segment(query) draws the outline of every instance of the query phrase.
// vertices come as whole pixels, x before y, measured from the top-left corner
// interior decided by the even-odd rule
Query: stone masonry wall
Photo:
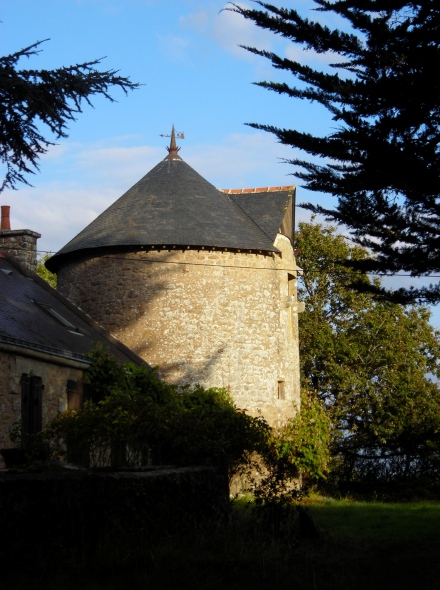
[[[0,350],[0,448],[7,448],[15,446],[9,439],[13,424],[21,419],[21,377],[23,373],[41,377],[44,388],[42,398],[42,419],[43,425],[55,418],[58,413],[67,409],[67,380],[81,381],[83,377],[83,370],[65,367],[29,358],[17,356]],[[3,460],[0,455],[0,462]]]
[[[8,254],[14,257],[25,269],[35,271],[37,258],[36,249],[37,240],[42,235],[30,230],[25,229],[23,230],[0,230],[0,251]]]
[[[201,383],[205,387],[224,387],[228,389],[239,407],[246,409],[255,416],[260,410],[271,424],[278,425],[294,414],[299,405],[299,373],[297,316],[294,303],[296,266],[290,241],[279,234],[276,243],[283,256],[201,250],[168,250],[110,254],[66,264],[58,274],[58,290],[153,366],[159,366],[161,375],[169,382],[183,384]]]

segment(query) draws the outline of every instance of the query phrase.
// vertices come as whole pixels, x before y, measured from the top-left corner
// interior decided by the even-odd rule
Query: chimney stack
[[[3,205],[5,206],[1,206],[1,223],[0,230],[9,230],[11,229],[10,224],[10,206]]]
[[[10,206],[1,206],[0,242],[0,252],[7,254],[14,258],[24,268],[35,272],[37,259],[36,250],[37,239],[41,237],[41,234],[32,231],[28,229],[16,230],[11,230],[10,221]]]

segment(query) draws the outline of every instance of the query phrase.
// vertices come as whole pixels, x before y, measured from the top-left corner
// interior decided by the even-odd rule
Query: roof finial
[[[179,139],[184,139],[184,132],[177,132],[177,135],[173,124],[171,135],[167,135],[161,134],[161,137],[170,137],[170,145],[171,146],[167,147],[168,152],[168,156],[164,159],[174,160],[172,159],[181,159],[177,152],[181,149],[176,145],[176,134]]]

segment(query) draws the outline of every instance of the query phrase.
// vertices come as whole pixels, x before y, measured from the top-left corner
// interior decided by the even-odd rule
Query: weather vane
[[[176,134],[174,126],[173,124],[172,130],[170,135],[161,134],[160,137],[170,137],[170,145],[167,149],[169,154],[166,159],[172,160],[175,159],[181,159],[178,153],[180,151],[180,147],[177,146],[176,141],[176,135],[180,139],[184,139],[184,133],[182,132]]]
[[[178,139],[185,139],[185,137],[184,132],[175,132],[175,137]],[[172,137],[172,134],[160,134],[160,137]]]

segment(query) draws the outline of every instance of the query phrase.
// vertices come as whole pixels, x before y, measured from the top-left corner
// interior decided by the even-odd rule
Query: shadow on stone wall
[[[175,376],[179,375],[178,384],[181,385],[189,385],[198,383],[202,383],[205,387],[209,387],[209,378],[213,372],[216,365],[221,360],[226,348],[224,345],[220,345],[210,358],[206,362],[195,367],[183,361],[173,362],[169,362],[159,367],[158,373],[165,381],[175,383]]]
[[[188,264],[180,261],[174,262],[175,252],[159,252],[157,260],[134,258],[131,264],[134,269],[133,274],[139,277],[139,282],[133,281],[125,296],[125,312],[114,314],[109,308],[109,313],[112,317],[108,329],[137,354],[151,365],[156,365],[155,360],[151,358],[150,351],[156,351],[162,347],[166,349],[170,346],[164,342],[165,338],[164,330],[158,331],[152,324],[157,321],[157,302],[159,298],[171,299],[160,307],[168,310],[161,313],[179,314],[179,302],[173,301],[172,294],[179,279],[179,274],[186,275]],[[199,383],[209,388],[209,379],[227,349],[228,345],[221,343],[213,343],[211,352],[204,361],[192,362],[182,354],[179,359],[168,358],[165,362],[159,363],[159,376],[170,383],[184,386]],[[177,329],[167,336],[168,340],[181,337]],[[194,324],[197,325],[199,316],[194,312]],[[160,321],[161,327],[166,323],[161,316]],[[103,320],[103,325],[107,327]]]

